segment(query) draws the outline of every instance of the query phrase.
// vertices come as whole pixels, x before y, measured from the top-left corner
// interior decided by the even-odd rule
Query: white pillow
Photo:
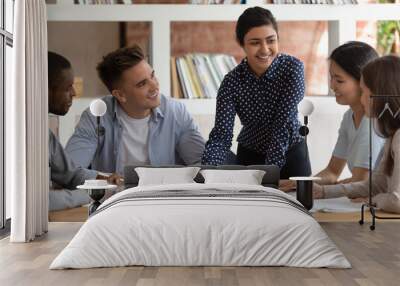
[[[231,183],[242,184],[257,185],[261,185],[264,176],[266,172],[261,170],[215,170],[209,169],[211,170],[204,170],[200,171],[205,180],[205,183]]]
[[[138,167],[134,169],[138,175],[139,179],[138,186],[159,185],[170,184],[174,184],[195,183],[193,179],[195,178],[200,169],[199,167],[193,167],[171,168],[154,168]]]

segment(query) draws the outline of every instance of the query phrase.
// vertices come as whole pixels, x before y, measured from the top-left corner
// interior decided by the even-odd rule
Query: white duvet
[[[108,267],[135,265],[158,266],[279,266],[349,268],[350,264],[313,217],[293,204],[298,202],[293,198],[280,191],[260,186],[231,184],[180,184],[176,185],[137,187],[128,189],[111,197],[101,205],[97,213],[89,218],[72,240],[51,264],[50,269]],[[224,197],[212,196],[193,197],[176,195],[173,197],[121,199],[149,193],[175,191],[205,194],[219,192],[249,193],[249,197],[228,196]],[[251,197],[252,191],[262,191],[273,199]],[[286,203],[276,196],[283,198],[292,204]]]

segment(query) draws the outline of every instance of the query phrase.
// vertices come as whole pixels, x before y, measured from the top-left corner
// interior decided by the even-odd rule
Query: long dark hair
[[[400,108],[400,58],[394,55],[389,55],[374,60],[365,66],[362,71],[363,80],[366,85],[374,96],[381,97],[372,99],[372,112],[370,116],[375,119],[377,123],[378,131],[382,136],[391,140],[394,135],[400,128],[400,116],[395,117],[389,112],[382,113],[387,103],[395,115]],[[394,159],[390,150],[385,168],[385,173],[392,176],[394,165]],[[387,97],[389,96],[397,96],[395,97]]]
[[[363,42],[355,41],[350,41],[340,46],[333,50],[329,58],[329,59],[333,61],[343,69],[347,73],[351,76],[358,81],[360,81],[361,75],[361,71],[364,66],[371,61],[378,58],[378,54],[374,48],[367,44]]]

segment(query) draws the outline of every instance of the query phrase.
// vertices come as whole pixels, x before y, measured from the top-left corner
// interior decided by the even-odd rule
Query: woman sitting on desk
[[[233,70],[226,75],[218,91],[215,125],[210,134],[203,157],[203,164],[219,165],[224,163],[232,143],[234,120],[237,113],[243,126],[238,138],[237,163],[242,165],[263,164],[272,164],[281,167],[281,178],[287,178],[291,176],[308,176],[311,172],[310,164],[305,144],[298,131],[300,126],[298,115],[297,105],[304,98],[304,68],[302,63],[296,58],[279,52],[277,23],[270,11],[259,7],[253,7],[245,10],[238,20],[236,27],[236,39],[246,54],[246,58]]]
[[[377,130],[386,140],[382,159],[377,169],[373,172],[372,179],[372,203],[382,210],[390,212],[400,213],[400,58],[396,56],[386,56],[377,59],[368,64],[362,71],[361,85],[362,95],[362,104],[366,115],[373,118],[376,123]],[[369,194],[369,180],[365,180],[361,182],[326,186],[314,185],[314,199],[347,196],[350,198],[367,198]],[[372,107],[370,113],[370,101],[372,101]],[[372,95],[376,97],[371,98]]]
[[[379,57],[378,54],[372,47],[365,43],[361,42],[352,41],[337,47],[330,55],[329,60],[330,88],[334,92],[337,104],[346,105],[350,107],[343,117],[339,131],[339,135],[331,158],[327,167],[316,175],[322,179],[318,183],[322,185],[340,183],[345,183],[361,181],[368,177],[369,163],[369,126],[367,118],[361,102],[361,91],[360,87],[361,69],[369,62]],[[374,165],[381,150],[384,144],[384,139],[379,137],[374,131],[372,137],[372,163]],[[281,181],[280,190],[287,191],[295,188],[295,181]],[[351,172],[351,177],[338,182],[338,180],[346,164]]]

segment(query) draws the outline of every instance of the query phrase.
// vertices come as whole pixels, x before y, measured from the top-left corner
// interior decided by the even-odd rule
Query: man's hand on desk
[[[116,173],[112,173],[111,175],[107,176],[100,174],[97,175],[96,179],[100,179],[107,180],[108,183],[110,184],[114,184],[119,186],[123,184],[123,177],[119,175]]]

